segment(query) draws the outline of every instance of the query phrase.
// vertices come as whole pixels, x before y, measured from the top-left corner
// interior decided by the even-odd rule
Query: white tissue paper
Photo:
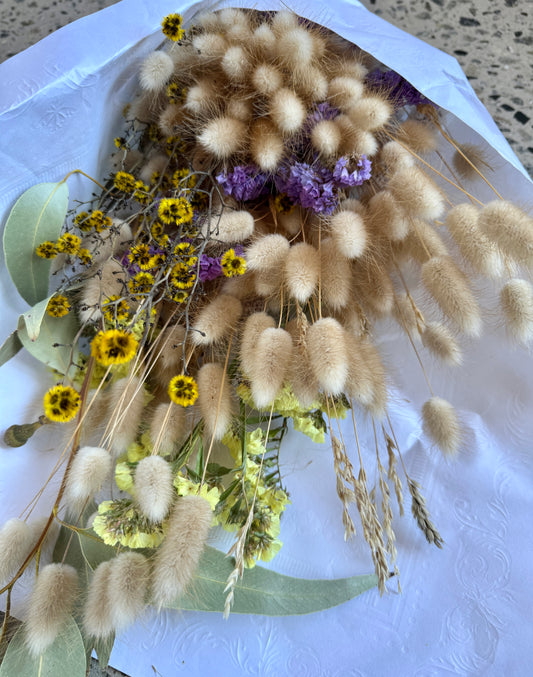
[[[509,348],[496,318],[481,341],[466,347],[465,367],[447,371],[427,363],[428,376],[436,393],[455,403],[468,430],[467,444],[457,459],[448,462],[423,437],[417,412],[429,394],[418,365],[401,333],[391,327],[379,347],[394,377],[391,416],[410,475],[422,485],[433,519],[445,541],[442,551],[427,544],[408,513],[398,522],[397,532],[402,595],[392,590],[381,598],[375,589],[341,606],[309,616],[275,618],[233,615],[225,622],[220,615],[196,612],[151,612],[116,640],[110,664],[134,677],[187,675],[364,676],[524,675],[530,673],[530,629],[533,594],[529,581],[533,474],[533,363],[525,350]],[[77,167],[96,178],[105,172],[113,137],[120,133],[122,109],[136,89],[136,72],[143,57],[163,41],[159,23],[166,14],[180,11],[187,21],[208,4],[161,0],[126,0],[69,25],[0,66],[0,218],[3,222],[16,198],[33,183],[58,180]],[[316,4],[298,0],[289,3],[292,10],[336,31],[396,71],[447,112],[444,124],[457,141],[481,144],[495,169],[493,181],[503,195],[525,206],[532,205],[533,185],[454,60],[376,17],[355,1],[339,0]],[[292,434],[282,448],[283,473],[293,501],[282,522],[283,549],[270,566],[283,574],[311,578],[333,578],[372,572],[372,564],[361,536],[345,544],[330,445],[315,445],[302,435]],[[16,450],[0,445],[0,523],[23,512],[58,459],[54,438],[40,432],[25,446]],[[0,369],[0,428],[32,420],[51,377],[30,357],[21,353]],[[18,315],[27,309],[1,266],[2,341],[16,325]],[[217,3],[216,7],[231,6],[281,10],[285,5],[261,1]],[[53,503],[53,486],[48,488],[33,514],[45,513]],[[91,189],[75,176],[69,183],[71,197]],[[362,446],[372,450],[372,432],[362,423]],[[479,198],[493,199],[490,189],[479,184]],[[227,550],[232,542],[228,535],[217,544]]]

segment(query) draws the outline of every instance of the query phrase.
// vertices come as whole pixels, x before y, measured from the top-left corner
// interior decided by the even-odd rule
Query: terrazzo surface
[[[478,96],[485,105],[529,173],[533,174],[533,0],[361,0],[365,7],[395,25],[456,57],[461,65]],[[0,5],[0,63],[70,22],[115,3],[111,0],[1,0]],[[91,670],[91,677],[123,675],[109,668],[102,672],[95,661]]]

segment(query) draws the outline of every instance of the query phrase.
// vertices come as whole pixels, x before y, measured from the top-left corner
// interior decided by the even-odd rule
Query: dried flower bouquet
[[[471,280],[482,275],[499,284],[501,312],[512,338],[526,344],[533,336],[533,288],[522,276],[532,263],[533,221],[525,211],[505,199],[490,182],[490,168],[478,148],[458,144],[443,125],[438,108],[398,75],[329,30],[286,11],[264,12],[229,9],[200,15],[186,31],[177,13],[163,19],[164,46],[144,60],[139,74],[140,96],[127,108],[123,135],[115,139],[113,167],[89,201],[69,209],[67,182],[34,185],[15,204],[4,230],[5,263],[20,294],[32,307],[1,349],[3,362],[23,347],[55,371],[37,422],[9,427],[4,440],[20,447],[43,425],[56,425],[64,440],[61,484],[52,513],[44,522],[12,518],[0,531],[0,582],[9,599],[3,635],[8,627],[10,592],[24,571],[37,560],[38,574],[20,640],[28,645],[31,661],[51,654],[66,626],[79,639],[83,652],[94,647],[105,662],[116,634],[137,619],[146,606],[249,611],[238,584],[244,573],[260,597],[277,575],[254,567],[258,561],[270,561],[280,549],[280,519],[290,503],[280,468],[284,437],[290,426],[317,442],[330,441],[346,539],[355,535],[354,504],[375,566],[375,575],[351,579],[347,594],[335,590],[335,581],[287,581],[324,592],[322,602],[292,610],[301,614],[335,604],[398,575],[393,516],[404,512],[404,489],[409,493],[413,516],[429,543],[442,547],[442,538],[431,520],[419,485],[407,472],[387,408],[390,378],[375,343],[385,319],[390,318],[405,332],[427,381],[428,398],[421,411],[425,434],[449,456],[459,452],[465,435],[454,406],[434,392],[423,366],[427,353],[450,365],[462,364],[459,336],[479,337],[483,317]],[[205,545],[211,526],[236,532],[231,561]],[[372,422],[376,444],[370,450],[359,445],[357,429],[363,416]],[[61,524],[53,563],[39,567],[40,551]],[[351,422],[357,443],[353,450],[344,443],[342,418]],[[484,205],[476,196],[476,182],[485,182],[494,198]],[[427,292],[424,304],[415,301],[411,286],[421,283]],[[443,158],[442,147],[453,149],[453,167]],[[261,613],[281,613],[265,601]],[[207,571],[218,585],[209,588]]]

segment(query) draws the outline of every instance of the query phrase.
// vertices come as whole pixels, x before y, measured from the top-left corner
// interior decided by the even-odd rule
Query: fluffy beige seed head
[[[163,521],[169,512],[174,496],[172,468],[167,461],[160,456],[150,455],[140,460],[135,471],[135,497],[141,512],[150,522],[159,523]]]
[[[416,339],[420,338],[419,327],[419,318],[418,318],[409,295],[405,293],[399,293],[395,295],[394,304],[394,315],[398,323],[409,335],[412,339]]]
[[[310,364],[306,346],[295,341],[292,357],[287,379],[290,382],[293,393],[302,407],[310,407],[317,399],[319,395],[319,385]]]
[[[85,503],[94,497],[101,489],[105,481],[110,477],[113,465],[111,456],[107,450],[97,447],[85,446],[78,450],[72,462],[66,480],[65,494],[63,498],[64,502],[73,514],[83,508]]]
[[[108,589],[111,621],[115,632],[119,633],[135,622],[142,613],[146,605],[148,582],[150,571],[150,564],[145,556],[136,552],[122,552],[111,561],[108,584]]]
[[[252,397],[257,409],[265,409],[272,403],[282,386],[290,366],[293,348],[292,338],[286,330],[279,328],[268,328],[263,330],[259,336],[254,350],[248,375],[251,382]]]
[[[248,269],[256,271],[272,271],[282,267],[290,249],[289,241],[282,234],[271,234],[262,237],[255,241],[246,251],[245,255]]]
[[[172,406],[169,413],[167,403],[161,403],[156,408],[151,416],[150,425],[150,439],[153,446],[159,439],[159,452],[163,455],[172,454],[176,448],[182,443],[187,436],[188,432],[186,416],[186,408],[179,406]],[[168,373],[177,373],[177,368],[167,371],[166,383],[168,386]]]
[[[89,321],[97,321],[102,317],[101,304],[105,302],[106,298],[113,295],[122,296],[125,285],[126,275],[122,266],[118,261],[111,259],[103,264],[100,275],[95,275],[89,278],[82,289],[79,313],[80,322],[83,324]]]
[[[409,230],[409,221],[405,212],[399,205],[394,198],[391,192],[387,190],[380,190],[368,202],[370,227],[372,231],[378,231],[384,235],[387,239],[394,241],[403,241],[408,234]]]
[[[18,570],[30,552],[35,543],[32,529],[25,521],[15,518],[6,522],[0,530],[0,586],[4,586]]]
[[[262,171],[273,172],[279,165],[283,157],[285,149],[283,139],[276,127],[269,119],[259,119],[252,124],[250,132],[250,150],[253,161],[259,166]]]
[[[495,242],[502,251],[518,263],[529,266],[533,264],[533,219],[517,206],[505,200],[498,200],[487,203],[481,211],[479,219],[479,227],[491,240]]]
[[[399,126],[397,134],[400,141],[418,154],[426,154],[436,150],[438,146],[438,140],[436,127],[421,121],[408,119]]]
[[[168,383],[168,373],[178,373],[183,362],[185,354],[184,352],[186,331],[182,325],[175,325],[170,325],[160,333],[155,344],[155,356],[154,374],[161,385],[165,387]]]
[[[165,168],[168,166],[169,160],[168,156],[158,153],[159,154],[152,155],[146,164],[142,168],[139,174],[140,179],[146,184],[150,184],[153,174],[157,172],[159,173],[164,172]]]
[[[247,78],[251,65],[249,57],[245,51],[241,46],[235,45],[228,48],[222,59],[221,65],[224,72],[230,81],[230,82],[239,83],[243,82]]]
[[[394,173],[389,182],[389,188],[396,199],[409,215],[429,220],[437,219],[444,213],[444,202],[442,194],[436,184],[418,167],[405,168]]]
[[[459,448],[461,441],[461,429],[456,411],[450,403],[439,397],[433,397],[424,403],[422,410],[423,426],[424,433],[434,441],[445,454],[450,455],[456,454]]]
[[[423,264],[421,274],[422,280],[427,289],[437,302],[444,314],[452,320],[466,335],[479,336],[481,332],[481,318],[477,303],[468,285],[468,280],[464,274],[449,257],[435,257]]]
[[[330,316],[318,320],[307,328],[306,340],[310,366],[321,388],[331,395],[339,395],[343,390],[348,374],[348,360],[345,330],[339,322]]]
[[[188,495],[177,499],[169,522],[167,534],[163,543],[156,552],[154,559],[154,564],[152,578],[152,598],[155,605],[160,608],[164,605],[176,601],[186,590],[192,579],[205,544],[212,519],[211,505],[202,497],[194,495]]]
[[[278,224],[288,235],[293,236],[298,234],[302,230],[302,226],[304,221],[304,217],[300,208],[297,206],[288,213],[282,213],[278,214],[277,219]]]
[[[304,68],[297,68],[292,72],[290,80],[291,84],[298,93],[305,99],[311,102],[315,102],[324,101],[327,97],[329,84],[328,80],[322,71],[318,68],[314,66],[308,66]]]
[[[108,588],[109,586],[109,576],[111,572],[111,561],[104,561],[98,565],[94,572],[93,576],[88,588],[87,598],[85,603],[83,619],[83,626],[85,631],[88,636],[99,639],[107,637],[112,634],[114,630],[111,615],[110,601]]]
[[[199,80],[187,90],[184,106],[189,112],[197,116],[206,115],[210,115],[216,111],[218,98],[216,88],[212,80],[205,79]]]
[[[330,220],[330,227],[331,235],[339,252],[345,257],[349,259],[354,259],[360,257],[366,249],[367,243],[367,234],[364,222],[362,216],[352,211],[344,210],[333,215]]]
[[[306,116],[306,109],[301,99],[291,90],[287,88],[281,88],[273,94],[270,104],[270,116],[272,120],[281,133],[285,135],[290,135],[299,131],[302,126]]]
[[[362,96],[364,87],[360,80],[354,78],[343,76],[332,78],[329,84],[328,93],[328,101],[331,105],[339,108],[343,111],[349,111],[358,103]]]
[[[346,344],[348,364],[348,372],[345,387],[345,393],[347,397],[364,407],[369,407],[373,404],[375,390],[373,374],[368,367],[367,363],[364,358],[365,354],[361,347],[361,341],[354,336],[346,333]]]
[[[380,158],[384,164],[389,174],[393,175],[397,172],[413,167],[415,163],[414,159],[411,153],[396,141],[389,141],[381,147]]]
[[[502,258],[496,246],[478,227],[479,210],[472,204],[467,203],[457,205],[446,214],[446,226],[467,262],[473,267],[475,271],[492,278],[502,277],[504,269]]]
[[[385,416],[388,399],[388,392],[386,380],[386,371],[380,353],[370,341],[365,339],[360,341],[358,345],[358,350],[365,365],[371,376],[373,391],[371,402],[365,406],[374,418],[381,419]]]
[[[247,123],[252,119],[253,111],[252,102],[248,99],[244,98],[232,97],[227,101],[226,108],[226,114],[227,116],[241,121]]]
[[[237,210],[225,209],[221,215],[213,217],[210,224],[210,235],[216,239],[228,244],[245,241],[254,233],[254,218],[250,212],[243,210]]]
[[[285,260],[285,279],[290,296],[301,303],[305,303],[311,296],[314,292],[317,286],[320,273],[320,256],[317,249],[308,243],[300,242],[290,247],[289,251]]]
[[[387,264],[378,258],[369,256],[359,262],[353,268],[353,290],[355,298],[359,300],[364,309],[370,314],[381,316],[385,316],[391,313],[394,303],[394,290]]]
[[[252,74],[251,81],[253,86],[258,93],[265,96],[269,96],[282,87],[283,83],[283,74],[273,64],[267,63],[260,63],[254,70]]]
[[[288,70],[310,66],[316,54],[315,41],[311,33],[302,27],[295,27],[281,34],[277,42],[277,57]]]
[[[462,352],[457,342],[450,331],[445,325],[438,323],[428,323],[425,327],[422,336],[423,345],[437,357],[445,363],[454,366],[461,364],[463,360]]]
[[[349,117],[355,127],[364,131],[373,131],[381,129],[386,125],[392,114],[393,110],[391,104],[387,101],[376,96],[369,96],[361,99],[352,106],[349,111]]]
[[[276,48],[276,36],[268,24],[264,23],[257,27],[253,33],[252,45],[256,52],[267,58],[273,58]]]
[[[25,626],[26,632],[26,643],[30,652],[34,656],[39,656],[53,643],[72,609],[76,596],[78,585],[78,576],[76,571],[72,566],[58,563],[52,563],[41,568],[29,600],[28,613]]]
[[[414,260],[421,264],[434,257],[445,257],[449,254],[446,246],[436,230],[426,222],[419,219],[414,218],[410,220],[410,230],[407,237],[403,242],[405,252],[409,254]]]
[[[168,104],[162,112],[158,120],[159,127],[165,136],[170,136],[176,133],[178,125],[181,125],[184,119],[184,112],[183,107],[179,104]]]
[[[272,20],[272,30],[278,38],[282,34],[298,27],[298,19],[296,14],[288,10],[282,10],[275,13]]]
[[[454,168],[461,177],[472,181],[480,178],[479,171],[482,175],[487,169],[492,170],[492,168],[487,161],[482,148],[473,144],[461,144],[454,154],[452,160]]]
[[[323,156],[328,157],[337,153],[341,142],[341,132],[338,126],[333,120],[320,120],[313,128],[311,135],[311,142],[314,148]]]
[[[199,142],[204,149],[220,160],[228,159],[233,155],[243,150],[248,141],[248,130],[246,124],[239,120],[227,117],[219,117],[210,121],[206,126],[201,134],[197,137]]]
[[[264,312],[257,312],[249,316],[245,322],[241,334],[240,357],[240,361],[244,374],[248,375],[253,367],[255,351],[258,338],[263,331],[268,328],[274,328],[276,324],[273,317]]]
[[[127,377],[114,382],[106,393],[106,399],[110,413],[109,422],[110,435],[109,450],[115,458],[125,451],[134,442],[141,419],[145,401],[145,392],[141,379],[137,377]]]
[[[156,51],[147,56],[140,69],[139,80],[141,88],[146,91],[155,92],[159,91],[165,86],[172,75],[174,68],[174,64],[172,59],[166,52],[160,51]]]
[[[212,438],[216,441],[222,439],[231,422],[233,410],[232,404],[230,384],[223,366],[217,363],[209,363],[202,365],[197,374],[198,394],[198,406],[205,425],[205,432],[208,439]]]
[[[506,323],[506,327],[513,338],[522,343],[528,343],[533,337],[533,288],[528,281],[521,279],[512,279],[502,289],[500,293],[500,300]]]
[[[223,55],[228,46],[228,43],[220,33],[205,32],[193,37],[192,44],[197,51],[198,56],[205,61],[213,61]]]
[[[196,345],[208,345],[216,342],[226,337],[235,327],[242,313],[242,304],[237,298],[224,294],[219,294],[215,299],[201,309],[193,325],[191,335],[191,341]]]
[[[349,260],[340,254],[334,242],[331,238],[323,238],[320,244],[321,269],[320,278],[320,292],[323,300],[327,306],[336,311],[348,306],[351,296],[352,273]]]

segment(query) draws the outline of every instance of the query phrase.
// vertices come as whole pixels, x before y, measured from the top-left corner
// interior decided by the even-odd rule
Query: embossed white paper
[[[441,551],[427,544],[408,514],[398,522],[397,535],[403,595],[392,592],[380,598],[376,590],[334,609],[304,617],[267,618],[232,615],[226,623],[219,615],[185,612],[150,613],[116,641],[111,663],[134,677],[196,675],[418,676],[528,674],[533,593],[528,583],[531,556],[533,463],[533,362],[526,352],[506,346],[502,327],[490,326],[490,311],[484,340],[466,347],[466,367],[447,372],[428,363],[429,377],[436,393],[455,402],[470,433],[460,458],[449,463],[422,438],[417,412],[429,392],[406,340],[391,326],[380,348],[394,378],[391,415],[410,474],[422,484],[433,517],[446,543]],[[0,67],[0,212],[3,218],[19,194],[34,182],[57,180],[76,167],[94,175],[102,172],[113,138],[120,128],[120,111],[135,89],[135,71],[141,57],[160,43],[160,18],[174,10],[190,16],[202,5],[166,0],[126,0],[65,28]],[[479,139],[465,123],[482,135],[491,158],[497,158],[496,183],[505,196],[530,206],[533,187],[454,61],[368,13],[358,3],[340,0],[310,5],[303,1],[290,4],[296,11],[334,29],[404,75],[433,101],[456,114],[445,121],[459,140]],[[314,445],[301,435],[292,434],[282,449],[282,470],[293,501],[283,520],[281,537],[285,544],[272,566],[278,571],[295,576],[331,578],[369,572],[373,567],[361,537],[345,544],[329,445]],[[0,448],[0,501],[2,521],[16,515],[27,505],[56,461],[56,442],[40,432],[29,445],[20,449]],[[31,419],[29,402],[37,401],[50,378],[27,356],[19,355],[0,370],[1,427]],[[25,309],[1,267],[2,341],[16,324],[17,315]],[[372,433],[361,420],[362,446],[372,450]],[[277,8],[270,2],[226,3],[232,5]],[[50,506],[54,489],[50,487],[39,507],[42,512]],[[70,195],[87,187],[73,180]],[[231,542],[228,535],[217,543],[228,548]],[[354,448],[347,425],[347,446]],[[492,198],[485,187],[481,197]]]

